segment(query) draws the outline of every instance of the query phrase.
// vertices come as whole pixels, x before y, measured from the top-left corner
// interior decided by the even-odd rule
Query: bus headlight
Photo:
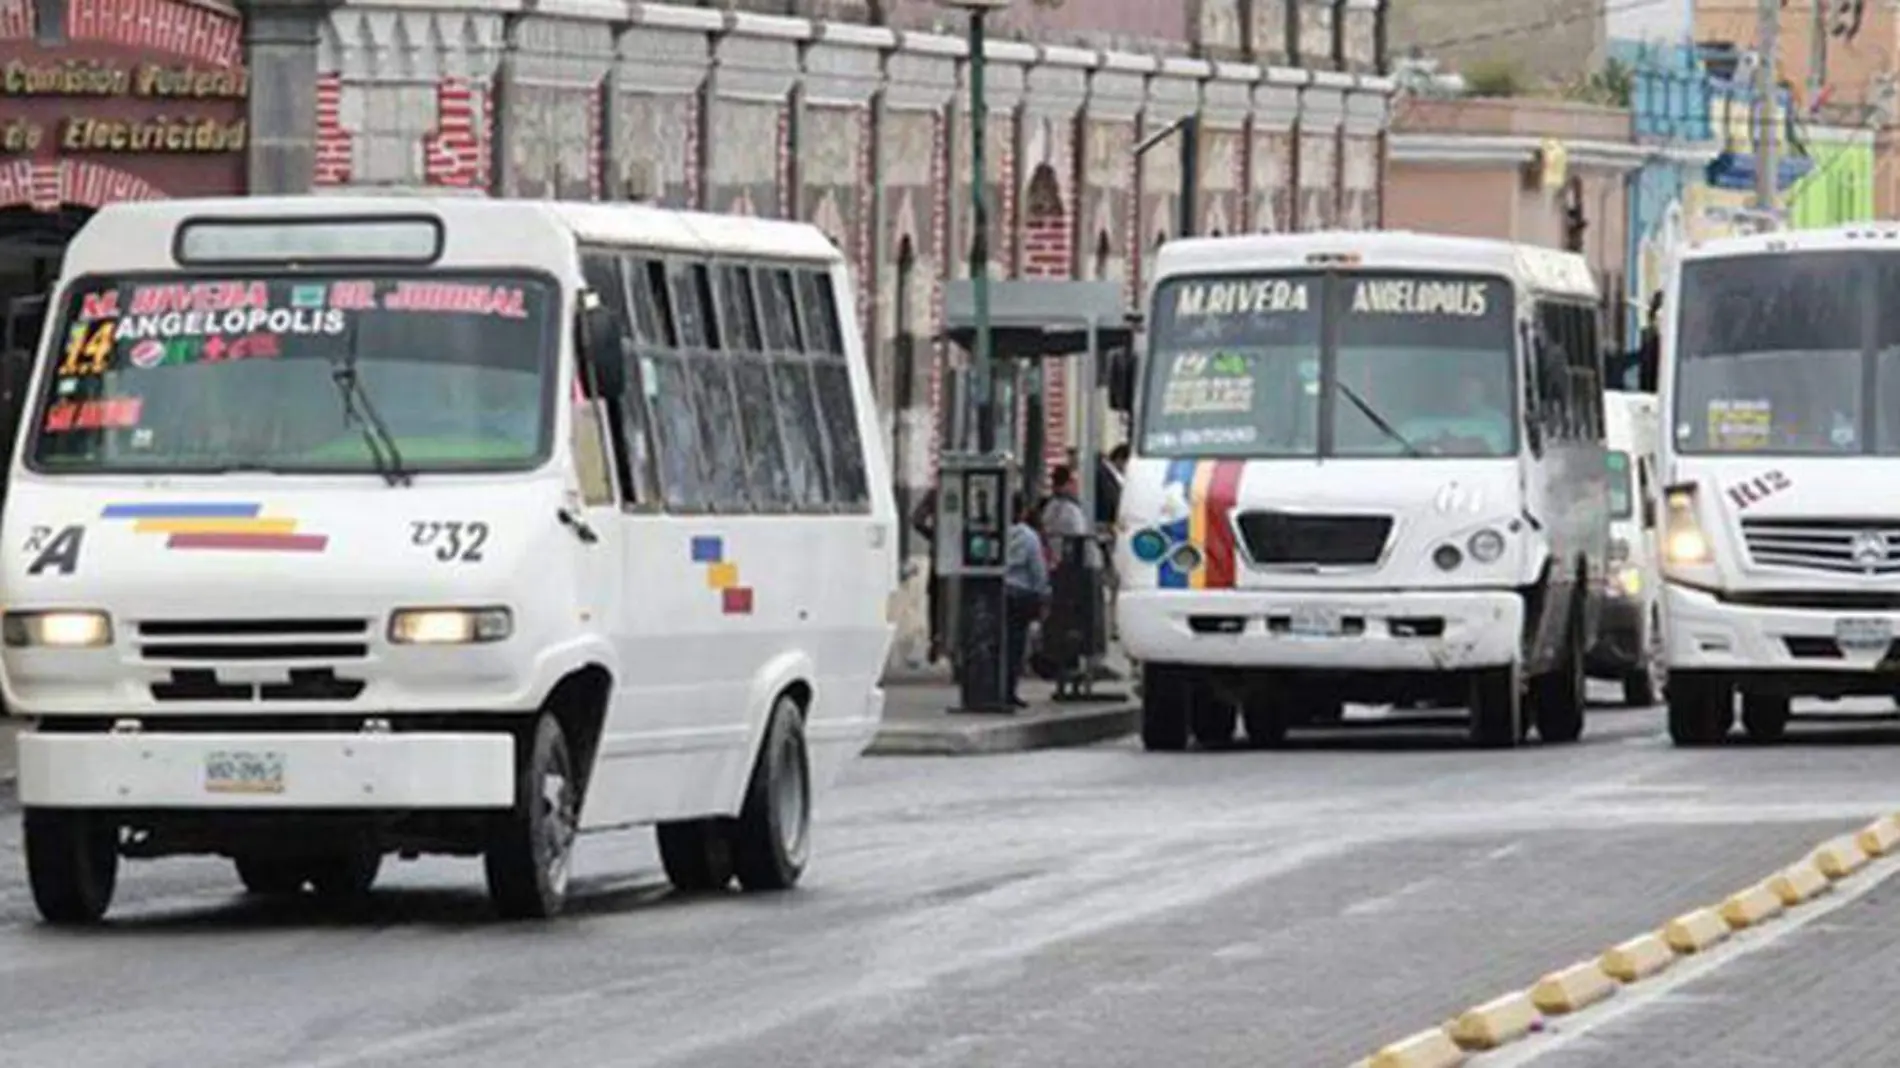
[[[422,608],[400,609],[391,614],[388,640],[396,644],[438,645],[484,643],[504,640],[512,634],[512,614],[506,607],[486,607],[482,608]]]
[[[1614,577],[1615,591],[1626,597],[1633,599],[1641,595],[1643,587],[1643,577],[1640,568],[1628,564],[1618,567]]]
[[[1480,564],[1489,564],[1498,560],[1504,553],[1506,545],[1503,535],[1494,529],[1486,528],[1475,533],[1468,540],[1467,548],[1471,557]]]
[[[111,645],[112,631],[108,615],[104,612],[84,610],[62,610],[41,612],[7,612],[0,627],[6,645],[15,648],[39,647],[50,648],[97,648]]]
[[[1664,558],[1667,563],[1678,565],[1699,565],[1711,563],[1712,558],[1711,546],[1697,518],[1696,493],[1693,485],[1670,487],[1665,496],[1664,539]]]

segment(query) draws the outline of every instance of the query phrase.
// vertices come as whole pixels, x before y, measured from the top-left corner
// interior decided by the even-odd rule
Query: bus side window
[[[671,301],[664,266],[654,261],[636,261],[641,268],[632,277],[636,308],[644,297],[658,314],[659,335],[653,339],[653,348],[641,350],[643,368],[649,376],[645,388],[654,421],[661,487],[668,510],[692,512],[706,509],[711,494],[703,473],[696,409],[686,355],[682,351],[683,324]]]
[[[1544,450],[1544,424],[1540,367],[1537,354],[1537,330],[1530,320],[1520,319],[1518,325],[1523,367],[1521,389],[1523,400],[1522,422],[1528,448],[1532,456],[1541,457]]]
[[[827,510],[831,494],[825,459],[825,443],[812,383],[811,361],[805,354],[792,273],[783,267],[757,269],[755,276],[765,342],[771,356],[771,371],[774,393],[784,435],[787,464],[795,505],[802,510]]]
[[[842,336],[841,316],[830,274],[807,269],[799,273],[798,289],[821,423],[825,432],[834,503],[856,512],[868,508],[869,489],[853,388]]]
[[[766,353],[753,287],[752,271],[745,266],[726,264],[716,268],[717,303],[720,323],[739,405],[739,427],[747,456],[752,499],[761,509],[775,511],[787,510],[794,502],[784,440],[773,389],[770,360]]]
[[[582,256],[582,273],[587,284],[599,297],[620,328],[621,338],[618,351],[610,354],[599,354],[599,358],[618,358],[624,362],[625,391],[622,395],[604,398],[614,422],[608,429],[614,449],[614,467],[629,504],[645,507],[659,505],[652,466],[652,450],[644,392],[635,347],[636,340],[635,317],[628,300],[627,282],[620,260],[609,252],[585,251]],[[588,392],[593,394],[594,383],[587,383]]]
[[[721,339],[715,312],[708,265],[698,262],[674,261],[669,273],[674,304],[678,314],[688,374],[691,379],[701,460],[700,472],[710,496],[706,503],[721,512],[736,513],[751,510],[746,454],[741,436],[731,430],[741,424],[729,361],[721,350]]]
[[[1572,387],[1563,320],[1560,305],[1539,302],[1537,317],[1537,360],[1546,443],[1560,443],[1570,440],[1572,433]]]

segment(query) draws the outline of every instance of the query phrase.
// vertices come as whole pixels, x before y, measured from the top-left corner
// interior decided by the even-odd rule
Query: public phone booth
[[[1046,387],[1050,362],[1071,356],[1079,414],[1075,466],[1081,506],[1093,525],[1104,386],[1110,402],[1128,400],[1133,338],[1120,283],[1111,281],[993,280],[989,284],[989,326],[993,359],[989,415],[995,422],[990,451],[983,453],[968,372],[953,375],[942,480],[958,490],[939,494],[939,505],[974,506],[968,494],[992,485],[999,494],[1006,532],[1011,495],[1019,488],[1035,500],[1047,485]],[[1056,547],[1053,602],[1042,626],[1042,659],[1054,669],[1060,699],[1092,699],[1093,668],[1107,646],[1106,547],[1093,536]],[[949,632],[958,635],[958,673],[966,709],[994,706],[1001,687],[1001,634],[989,635],[981,624],[1000,615],[1002,562],[980,560],[946,538],[945,551],[938,556],[939,573],[957,582],[963,591],[952,602],[960,607]],[[975,348],[977,321],[973,285],[957,279],[946,286],[943,337],[970,354]],[[974,603],[982,606],[976,619],[969,618]],[[1023,419],[1016,422],[1019,396]]]

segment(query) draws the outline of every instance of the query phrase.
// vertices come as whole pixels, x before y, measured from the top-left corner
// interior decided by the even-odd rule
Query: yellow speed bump
[[[1842,879],[1858,870],[1868,862],[1868,856],[1853,836],[1843,836],[1820,845],[1810,856],[1814,864],[1829,880]]]
[[[1738,930],[1758,925],[1780,914],[1785,907],[1782,899],[1768,883],[1759,883],[1728,898],[1721,907],[1721,915],[1731,928]]]
[[[1856,835],[1856,841],[1863,851],[1871,857],[1883,856],[1900,844],[1900,820],[1893,816],[1886,816],[1875,821]]]
[[[1771,878],[1767,885],[1780,899],[1784,906],[1791,907],[1808,901],[1829,889],[1830,883],[1811,858],[1789,866]]]
[[[1624,942],[1605,952],[1600,960],[1601,968],[1613,978],[1625,983],[1631,983],[1655,974],[1667,968],[1675,960],[1675,954],[1668,943],[1657,933],[1652,932]]]
[[[1434,1028],[1405,1038],[1386,1046],[1374,1054],[1368,1062],[1369,1068],[1454,1068],[1465,1063],[1466,1053],[1443,1028]]]
[[[1577,1011],[1589,1005],[1609,997],[1616,991],[1617,984],[1597,961],[1587,961],[1547,975],[1531,988],[1530,997],[1537,1009],[1548,1014],[1563,1014]]]
[[[1493,1049],[1523,1037],[1541,1022],[1542,1017],[1528,993],[1516,992],[1495,999],[1461,1014],[1450,1026],[1451,1036],[1458,1045],[1468,1050],[1484,1050]]]
[[[1715,909],[1703,908],[1673,919],[1666,924],[1662,932],[1665,940],[1677,953],[1692,954],[1701,952],[1727,939],[1733,933],[1728,923]]]

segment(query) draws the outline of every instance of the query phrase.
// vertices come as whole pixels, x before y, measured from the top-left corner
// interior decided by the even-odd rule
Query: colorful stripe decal
[[[132,502],[107,504],[101,512],[102,519],[131,520],[134,533],[165,535],[167,549],[306,552],[321,552],[327,547],[328,536],[298,532],[295,518],[262,516],[262,504],[250,502]]]
[[[1233,589],[1237,575],[1237,550],[1231,519],[1245,465],[1243,460],[1225,459],[1217,460],[1172,460],[1164,476],[1164,487],[1170,497],[1177,491],[1188,508],[1185,517],[1155,527],[1171,546],[1191,546],[1199,555],[1201,563],[1188,573],[1175,565],[1172,551],[1157,564],[1158,582],[1163,589]]]
[[[102,512],[102,519],[126,519],[249,518],[256,517],[263,510],[260,503],[202,503],[180,502],[176,503],[117,503],[107,505]]]
[[[1244,460],[1221,460],[1202,464],[1204,468],[1210,468],[1205,495],[1199,498],[1205,531],[1204,562],[1201,572],[1204,588],[1233,588],[1237,574],[1235,537],[1230,515],[1237,501]]]
[[[1178,486],[1184,499],[1190,499],[1190,517],[1192,513],[1190,494],[1195,462],[1188,459],[1177,459],[1170,462],[1164,474],[1164,489]],[[1175,567],[1171,557],[1163,557],[1157,569],[1158,584],[1163,588],[1183,589],[1189,586],[1189,576]],[[1184,517],[1161,525],[1157,528],[1172,545],[1188,544],[1190,529],[1190,518]]]

